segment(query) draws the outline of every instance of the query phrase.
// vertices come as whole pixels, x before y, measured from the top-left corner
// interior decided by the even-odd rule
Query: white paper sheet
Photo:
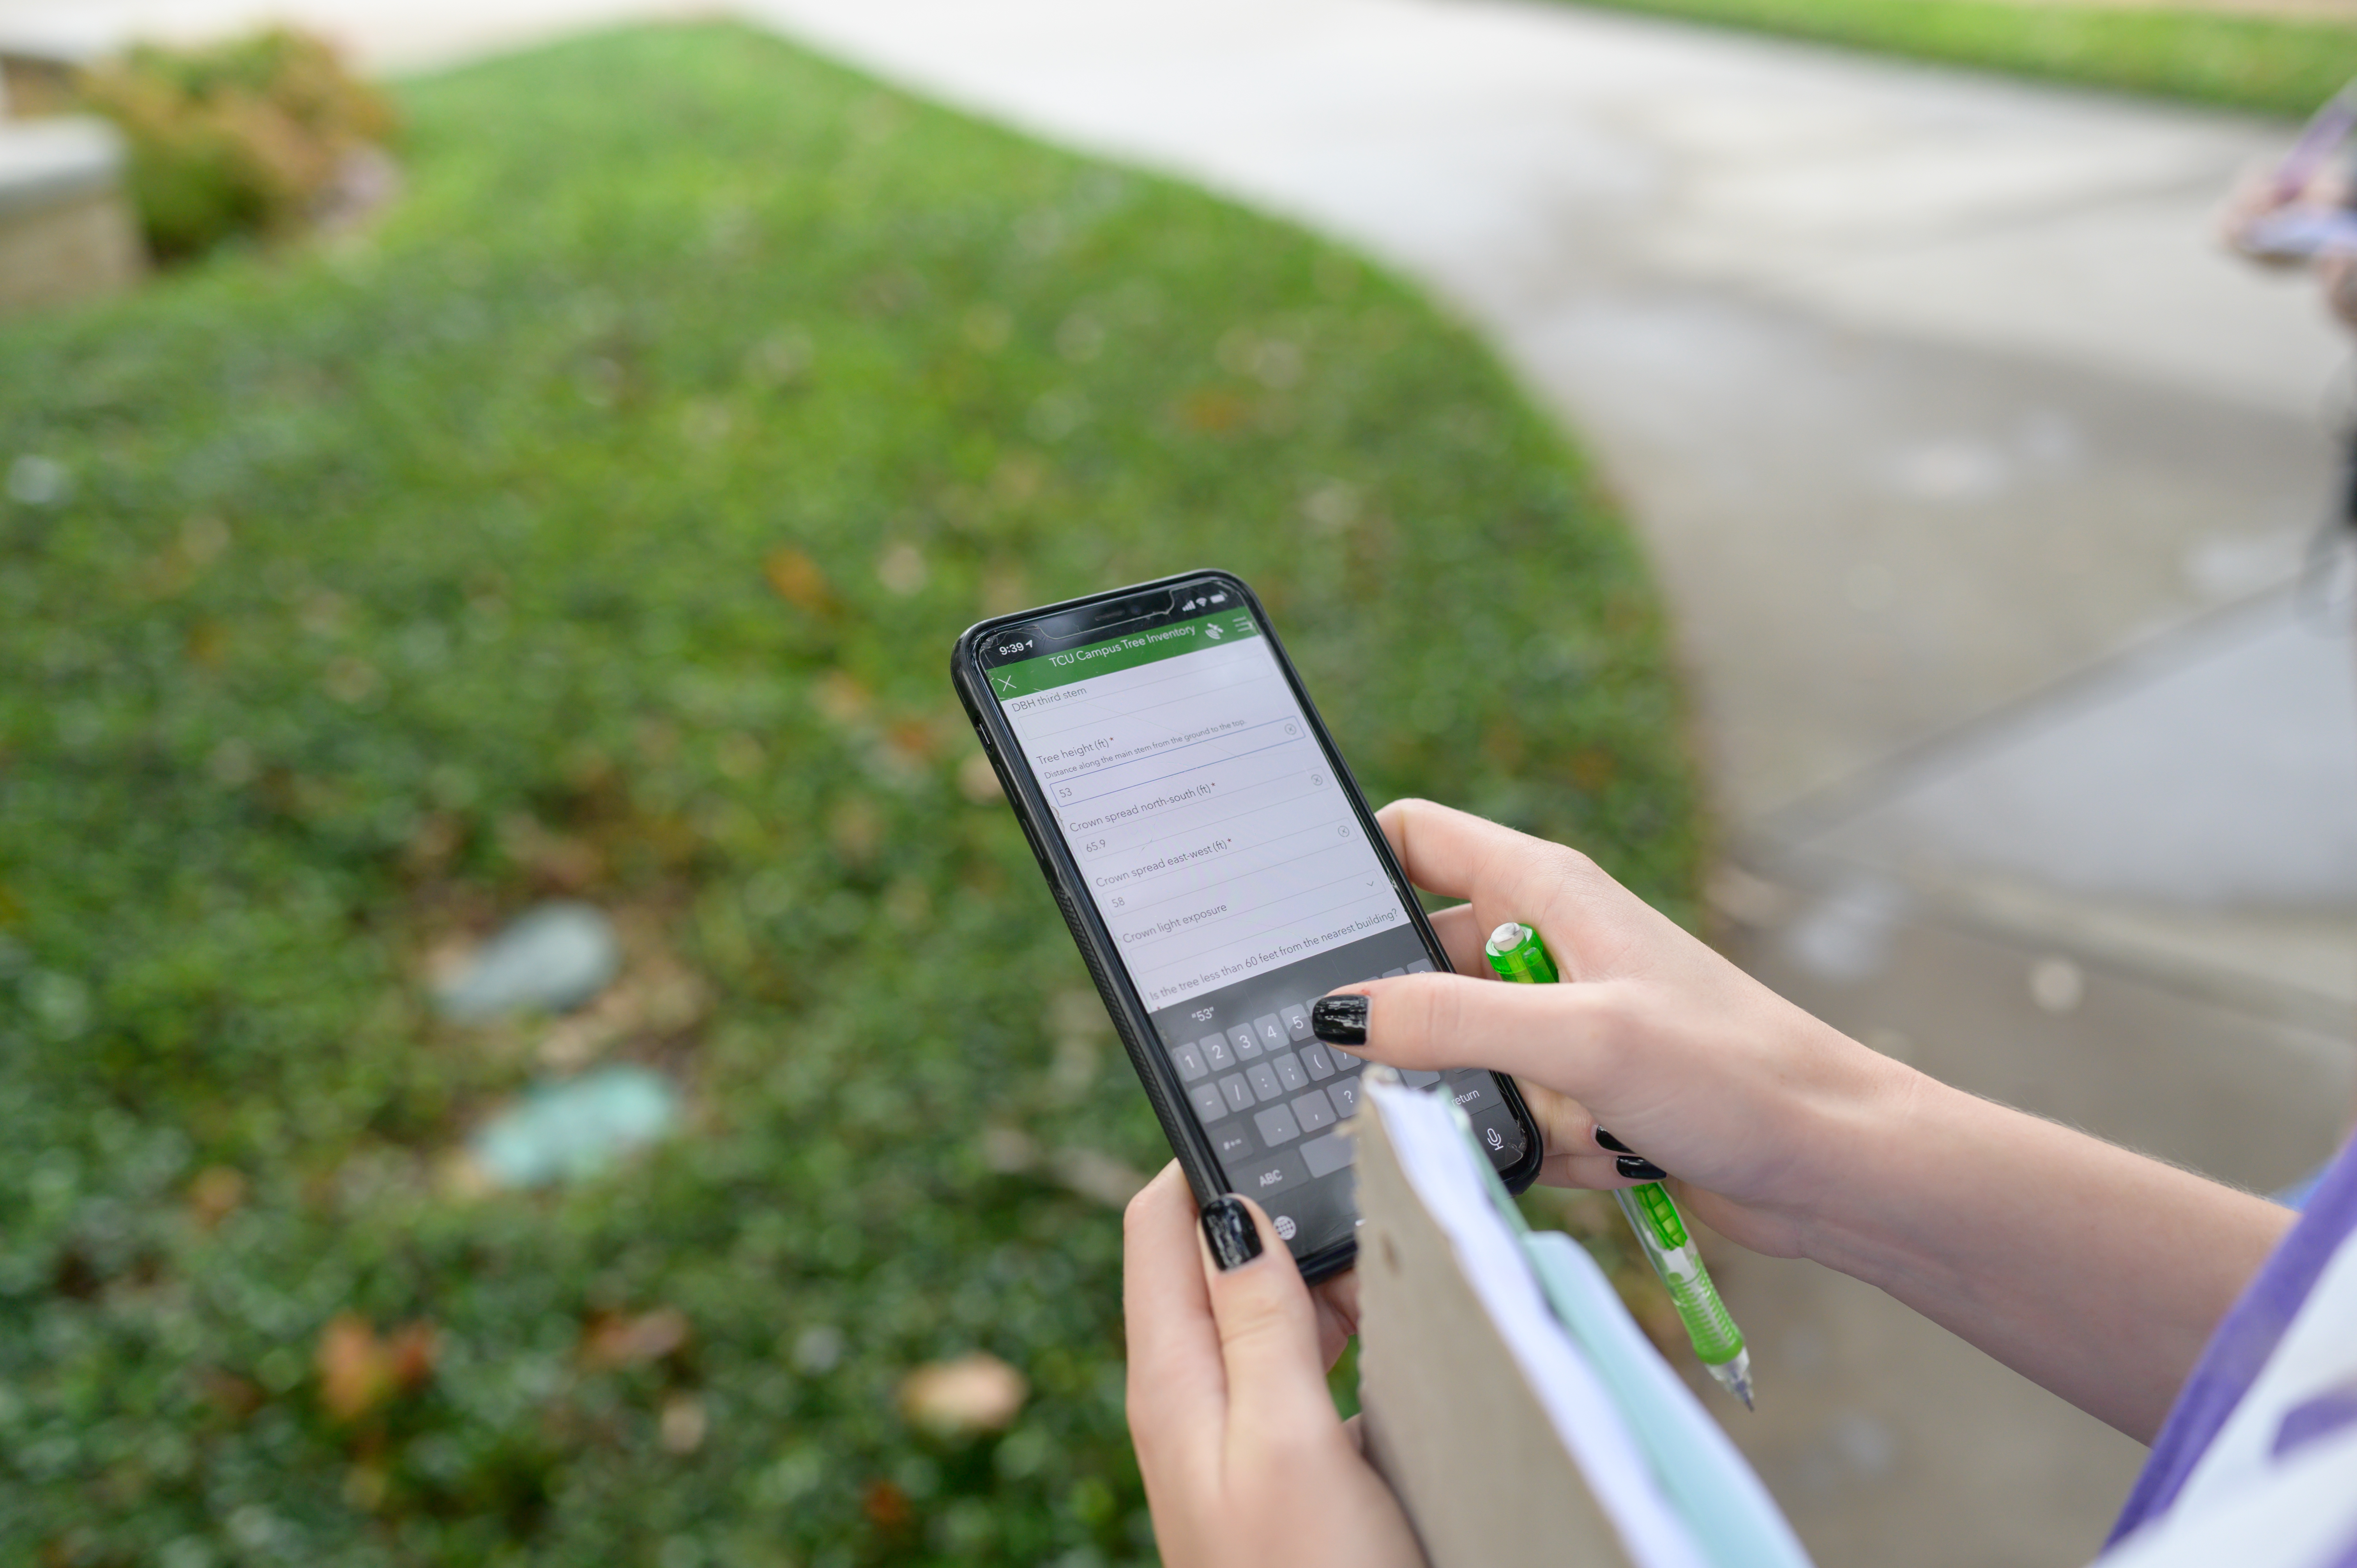
[[[1384,1085],[1369,1074],[1369,1108],[1381,1116],[1404,1174],[1428,1212],[1451,1241],[1461,1269],[1507,1345],[1636,1568],[1710,1568],[1692,1533],[1656,1484],[1633,1436],[1580,1349],[1551,1311],[1520,1240],[1492,1207],[1485,1173],[1445,1102],[1396,1085]]]

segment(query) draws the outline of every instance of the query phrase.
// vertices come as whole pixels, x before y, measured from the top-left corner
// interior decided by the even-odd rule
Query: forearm
[[[1804,1254],[1882,1289],[2035,1381],[2141,1441],[2150,1441],[2214,1326],[2296,1217],[2281,1207],[1899,1069],[1871,1099],[1841,1113],[1851,1124],[1829,1130],[1824,1146],[1842,1161],[1803,1228]]]

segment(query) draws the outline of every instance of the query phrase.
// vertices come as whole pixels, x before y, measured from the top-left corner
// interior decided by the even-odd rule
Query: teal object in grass
[[[635,1064],[599,1068],[565,1082],[532,1090],[522,1101],[481,1126],[469,1143],[473,1155],[491,1182],[506,1187],[535,1187],[600,1174],[633,1150],[662,1138],[677,1121],[680,1096],[667,1079]]]

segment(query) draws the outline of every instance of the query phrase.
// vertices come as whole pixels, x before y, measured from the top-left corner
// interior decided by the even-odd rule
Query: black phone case
[[[978,622],[960,636],[952,655],[952,679],[1200,1206],[1226,1190],[1221,1168],[1189,1108],[1143,1003],[1120,962],[1108,929],[1085,892],[1080,869],[1053,827],[1050,808],[1028,770],[1006,761],[1018,744],[996,703],[986,699],[986,677],[974,650],[989,637],[1010,626],[1168,587],[1214,579],[1240,596],[1252,612],[1321,748],[1437,969],[1451,971],[1449,961],[1260,602],[1244,582],[1223,571],[1185,573]],[[1544,1155],[1541,1134],[1511,1076],[1493,1071],[1502,1098],[1525,1133],[1527,1156],[1501,1176],[1511,1193],[1523,1191],[1535,1179]],[[1348,1240],[1297,1261],[1305,1278],[1313,1283],[1348,1269],[1355,1260],[1355,1240]]]

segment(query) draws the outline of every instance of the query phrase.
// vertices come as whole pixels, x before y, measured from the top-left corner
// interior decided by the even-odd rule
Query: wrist
[[[1803,1135],[1783,1200],[1778,1204],[1794,1228],[1797,1255],[1863,1278],[1887,1259],[1894,1237],[1904,1238],[1913,1184],[1942,1156],[1932,1152],[1953,1140],[1953,1123],[1969,1097],[1906,1065],[1841,1036],[1840,1070],[1824,1090],[1804,1095],[1797,1118]]]
[[[1840,1165],[1799,1222],[1796,1252],[1882,1290],[2039,1384],[2142,1441],[2148,1441],[2215,1325],[2295,1217],[2264,1200],[1891,1065],[1874,1090],[1846,1101],[1824,1135]]]

